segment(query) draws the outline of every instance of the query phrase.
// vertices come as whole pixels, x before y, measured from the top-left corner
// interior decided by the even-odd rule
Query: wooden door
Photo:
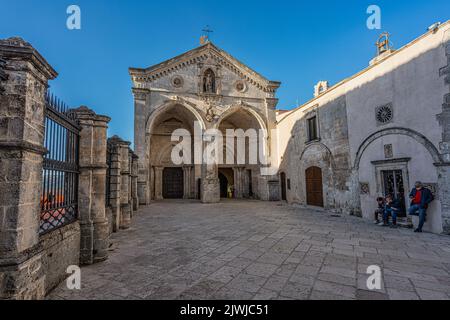
[[[313,206],[324,207],[323,195],[322,172],[321,168],[315,167],[311,167],[306,170],[306,186],[307,204]]]
[[[163,199],[183,199],[184,187],[183,189],[184,184],[183,169],[181,168],[165,168],[163,172]]]

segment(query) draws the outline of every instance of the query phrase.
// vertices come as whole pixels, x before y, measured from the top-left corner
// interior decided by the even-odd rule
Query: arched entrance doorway
[[[324,207],[323,194],[322,172],[321,168],[317,167],[311,167],[307,169],[305,174],[306,178],[306,192],[307,204],[313,206]]]
[[[219,175],[220,193],[220,197],[224,199],[227,198],[234,198],[234,173],[232,169],[230,168],[220,168],[219,171]]]
[[[259,157],[260,145],[258,140],[260,129],[265,129],[265,124],[259,115],[254,111],[242,106],[235,106],[223,114],[215,127],[223,134],[224,149],[222,162],[224,165],[219,168],[219,173],[222,172],[228,181],[233,190],[232,197],[238,199],[256,197],[260,197],[257,192],[260,175],[261,163]],[[228,170],[229,174],[221,171]],[[222,182],[219,175],[219,182]]]
[[[220,186],[220,197],[223,198],[227,198],[228,186],[228,181],[224,174],[220,172],[219,174]]]
[[[162,107],[154,112],[148,121],[148,134],[147,138],[148,148],[148,158],[150,170],[149,182],[151,198],[155,200],[170,199],[194,199],[197,195],[196,182],[201,176],[201,170],[200,166],[195,166],[193,159],[193,141],[191,141],[191,158],[189,162],[181,164],[172,162],[172,152],[177,143],[170,140],[175,130],[184,129],[187,135],[182,137],[183,140],[193,137],[195,121],[199,122],[202,129],[204,126],[196,112],[181,104],[177,103],[172,103]]]
[[[281,198],[284,202],[285,201],[287,200],[286,187],[286,175],[283,171],[280,175],[281,191]]]
[[[163,199],[182,199],[184,194],[184,189],[183,187],[184,183],[183,172],[182,168],[165,168],[163,171]]]

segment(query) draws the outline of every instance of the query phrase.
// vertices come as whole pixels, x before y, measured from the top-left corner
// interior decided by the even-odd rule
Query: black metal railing
[[[80,129],[74,117],[70,112],[67,106],[58,99],[52,95],[46,94],[45,122],[45,141],[44,146],[48,151],[44,158],[41,197],[40,233],[41,235],[73,222],[78,218],[78,163],[79,141],[79,133]]]

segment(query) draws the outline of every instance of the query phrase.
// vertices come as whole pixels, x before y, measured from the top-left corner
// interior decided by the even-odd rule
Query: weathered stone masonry
[[[439,145],[443,160],[443,165],[438,166],[438,179],[440,187],[440,197],[442,209],[443,228],[445,234],[450,234],[450,156],[450,41],[445,44],[445,50],[447,58],[447,65],[440,70],[440,76],[443,77],[445,85],[448,89],[448,93],[444,97],[444,101],[442,107],[442,113],[437,116],[439,122],[442,127],[442,141]]]
[[[44,149],[46,103],[45,96],[48,86],[48,81],[56,78],[57,73],[31,45],[19,38],[12,38],[0,41],[0,299],[41,299],[69,275],[66,272],[68,266],[90,264],[107,259],[110,233],[129,226],[133,208],[137,210],[138,198],[136,192],[137,158],[129,148],[130,144],[117,138],[109,141],[120,140],[112,149],[110,171],[107,165],[107,125],[111,118],[99,115],[85,106],[71,111],[80,126],[79,147],[78,220],[40,236],[41,191],[43,166],[43,157],[49,150]],[[107,212],[106,207],[107,172],[110,172],[110,205]]]
[[[48,85],[48,81],[56,77],[57,73],[33,47],[20,39],[13,38],[0,41],[0,55],[3,59],[1,76],[0,115],[0,298],[35,299],[42,298],[45,293],[45,275],[42,266],[42,257],[43,253],[38,234],[39,226],[39,193],[35,190],[40,190],[43,155],[46,151],[43,147],[44,131],[44,115],[45,93]]]

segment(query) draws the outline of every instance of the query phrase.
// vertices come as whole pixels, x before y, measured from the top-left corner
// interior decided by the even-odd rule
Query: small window
[[[289,179],[287,179],[287,186],[288,190],[291,190],[291,180]]]
[[[315,117],[312,117],[307,120],[308,132],[308,140],[311,141],[317,140],[319,138],[318,134],[317,121],[317,116],[313,116]]]

